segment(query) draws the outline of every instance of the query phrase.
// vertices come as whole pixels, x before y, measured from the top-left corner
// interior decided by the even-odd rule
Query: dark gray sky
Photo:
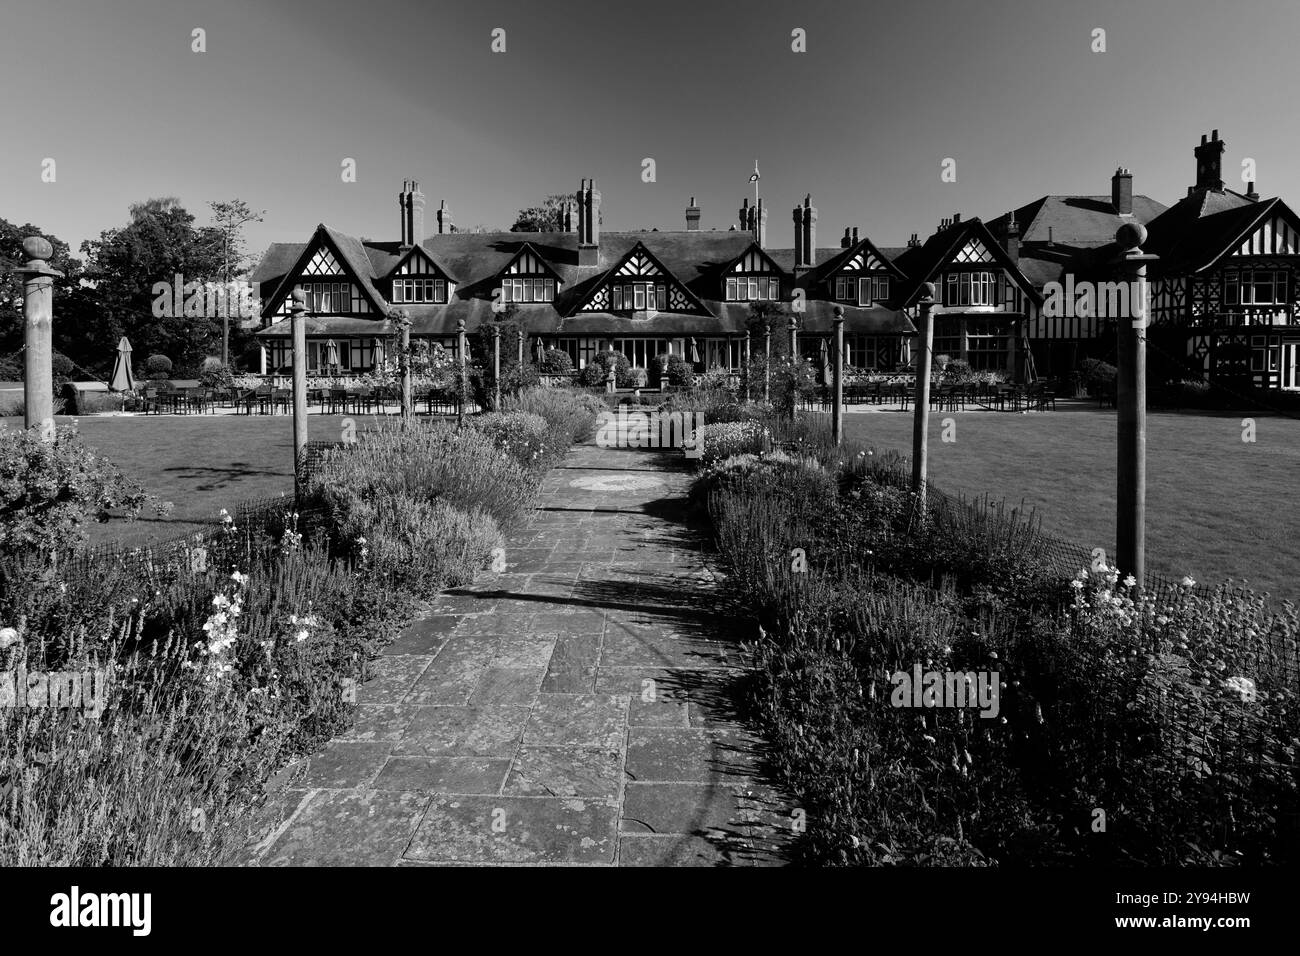
[[[397,239],[396,194],[404,177],[419,179],[432,211],[446,197],[459,226],[509,227],[516,209],[595,176],[609,229],[683,228],[683,209],[692,194],[703,207],[703,229],[733,224],[757,157],[772,246],[792,245],[790,210],[809,190],[819,211],[819,245],[835,245],[845,226],[858,226],[881,245],[896,245],[954,212],[990,218],[1045,193],[1106,193],[1116,164],[1134,169],[1134,190],[1171,204],[1194,179],[1193,145],[1216,126],[1226,141],[1225,180],[1239,190],[1243,157],[1256,159],[1260,193],[1300,202],[1300,137],[1295,90],[1300,7],[1294,0],[979,0],[912,0],[898,3],[746,0],[438,2],[302,0],[6,0],[0,38],[8,121],[0,156],[0,217],[38,224],[74,245],[124,221],[129,202],[173,194],[206,222],[206,200],[241,197],[268,215],[248,232],[253,252],[276,240],[303,240],[319,220],[352,234]],[[339,164],[346,156],[357,160],[358,182],[342,183]],[[190,52],[193,28],[207,30],[207,53]],[[940,182],[941,162],[957,159],[957,183]],[[57,161],[57,183],[41,183],[41,161]],[[490,52],[491,30],[506,30],[506,53]],[[1091,52],[1093,29],[1106,29],[1107,53]],[[807,31],[807,53],[790,50],[795,27]],[[657,183],[641,182],[645,157],[656,161]]]

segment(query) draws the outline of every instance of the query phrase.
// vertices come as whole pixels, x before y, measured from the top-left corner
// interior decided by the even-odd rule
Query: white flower
[[[296,634],[296,640],[300,642],[306,640],[309,636],[309,632],[305,629],[299,630]]]
[[[1123,584],[1127,588],[1131,588],[1135,586],[1137,582],[1135,577],[1131,574],[1124,578]]]
[[[1238,695],[1243,703],[1253,703],[1257,698],[1256,686],[1253,680],[1243,676],[1233,676],[1222,682],[1222,687]]]
[[[11,627],[0,628],[0,651],[17,642],[18,638],[18,633],[16,629]]]
[[[231,579],[241,586],[245,584],[248,579],[247,575],[241,573],[236,571],[231,574]]]
[[[1183,587],[1190,588],[1194,587],[1196,583],[1194,579],[1189,575],[1183,578],[1180,583]]]

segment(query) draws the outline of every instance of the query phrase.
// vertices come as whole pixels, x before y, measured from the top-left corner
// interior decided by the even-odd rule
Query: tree
[[[254,213],[244,201],[237,198],[229,201],[209,201],[212,217],[222,241],[222,280],[227,289],[233,277],[245,273],[249,260],[243,242],[243,227],[250,222],[262,222],[265,211]],[[223,365],[229,365],[229,341],[230,337],[229,314],[223,316],[221,360]]]
[[[25,328],[23,278],[8,271],[28,261],[22,246],[23,240],[30,236],[40,235],[47,239],[53,248],[49,266],[64,273],[64,278],[54,280],[54,345],[63,352],[65,343],[61,334],[66,328],[66,307],[70,299],[79,298],[79,282],[83,269],[81,261],[71,257],[68,244],[31,223],[19,226],[0,218],[0,354],[16,353],[24,346]]]
[[[186,283],[216,281],[222,279],[224,239],[219,230],[212,227],[194,228],[194,218],[174,197],[147,199],[129,206],[130,220],[124,227],[103,231],[98,239],[84,241],[80,250],[87,256],[86,275],[93,280],[97,319],[85,331],[96,353],[111,353],[122,335],[129,336],[135,352],[168,354],[182,371],[197,370],[203,358],[220,345],[220,319],[204,316],[153,316],[154,284],[160,282],[170,286],[178,273]]]
[[[564,193],[548,195],[541,205],[521,209],[510,232],[564,232],[564,212],[566,205],[575,201],[574,195]],[[597,215],[599,220],[603,225],[603,212]]]

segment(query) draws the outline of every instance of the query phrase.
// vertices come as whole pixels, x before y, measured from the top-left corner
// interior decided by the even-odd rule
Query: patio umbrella
[[[699,364],[700,362],[698,346],[695,337],[690,337],[689,342],[689,361],[693,364]]]
[[[132,348],[126,337],[122,337],[119,342],[115,364],[110,383],[110,391],[126,391],[135,389],[135,383],[131,365],[131,358]]]
[[[542,362],[544,349],[542,340],[540,336],[537,336],[535,340],[535,348],[538,366],[540,366]]]
[[[819,339],[819,360],[822,379],[822,384],[827,385],[832,384],[831,377],[830,358],[827,338],[823,337]]]
[[[331,338],[326,341],[326,365],[333,368],[338,367],[340,363],[337,343]]]

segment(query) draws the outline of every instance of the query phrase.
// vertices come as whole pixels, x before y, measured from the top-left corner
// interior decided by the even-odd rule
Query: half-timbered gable
[[[666,312],[711,315],[711,311],[641,243],[637,242],[605,275],[576,307],[575,312],[629,313],[636,312]]]
[[[784,270],[755,242],[725,269],[720,297],[729,302],[764,301],[779,301],[783,298],[782,281]]]
[[[890,300],[904,278],[903,273],[877,248],[866,238],[851,246],[829,263],[824,271],[825,295],[837,302],[862,306]]]
[[[284,273],[263,309],[263,315],[288,315],[292,290],[299,287],[306,293],[308,308],[314,313],[324,315],[364,315],[384,312],[384,302],[371,281],[369,262],[356,240],[333,232],[322,225],[317,230],[311,241],[302,247],[296,263]]]
[[[560,275],[539,253],[530,243],[525,243],[499,276],[503,303],[553,303],[564,285]]]
[[[388,275],[387,280],[389,301],[395,305],[422,304],[447,304],[455,294],[456,282],[432,257],[423,247],[415,246],[401,258]]]

